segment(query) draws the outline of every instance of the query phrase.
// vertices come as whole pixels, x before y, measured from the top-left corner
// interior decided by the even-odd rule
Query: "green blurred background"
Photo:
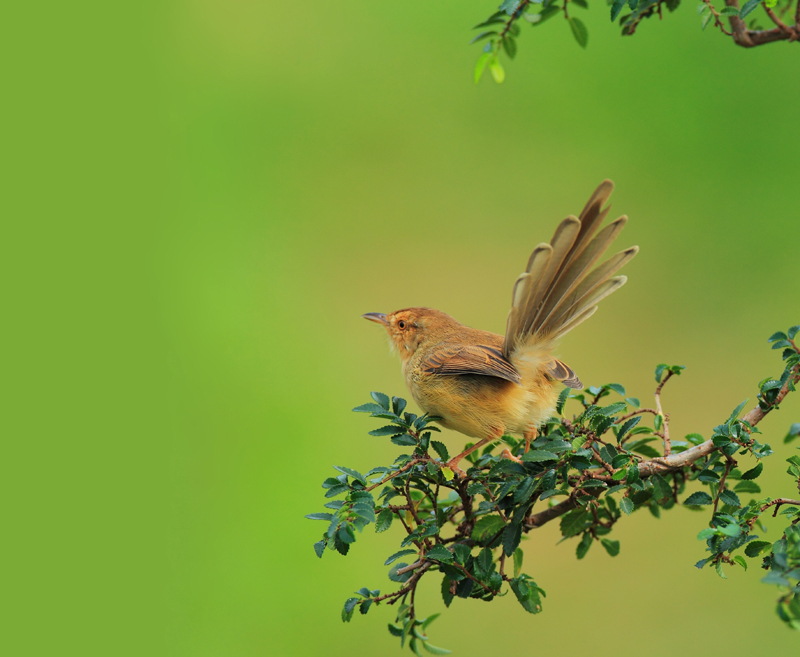
[[[419,304],[440,308],[467,324],[502,333],[514,279],[536,243],[549,238],[557,220],[578,210],[603,177],[615,179],[614,212],[631,216],[620,245],[640,244],[641,254],[626,268],[630,283],[561,344],[560,354],[588,384],[622,382],[634,396],[650,399],[657,362],[681,363],[688,368],[664,393],[675,436],[708,431],[781,366],[766,337],[799,321],[796,125],[800,74],[795,45],[780,43],[746,52],[711,30],[701,33],[693,5],[642,26],[633,38],[620,38],[600,5],[579,13],[590,29],[589,48],[581,51],[563,20],[524,30],[504,84],[470,82],[478,46],[468,47],[469,29],[494,8],[477,0],[398,3],[331,2],[292,7],[256,0],[188,1],[110,9],[102,2],[10,17],[5,26],[9,87],[5,200],[10,220],[4,265],[8,289],[6,501],[6,654],[247,656],[393,654],[400,648],[385,630],[393,609],[379,608],[345,626],[338,617],[344,599],[361,586],[387,589],[383,559],[394,550],[399,536],[367,532],[347,558],[312,553],[323,526],[302,517],[323,507],[321,482],[337,463],[363,470],[392,460],[397,449],[365,434],[373,424],[349,411],[374,389],[405,396],[403,379],[381,331],[359,315]],[[691,567],[704,553],[695,537],[706,517],[677,508],[659,520],[640,512],[614,530],[623,550],[615,560],[596,548],[580,563],[550,525],[525,542],[526,568],[549,593],[543,615],[529,616],[510,598],[491,604],[459,600],[431,627],[433,642],[462,655],[585,651],[599,655],[707,655],[712,635],[715,654],[789,654],[800,639],[773,616],[774,589],[759,583],[761,573],[729,570],[728,581]],[[781,443],[789,424],[800,419],[800,397],[790,399],[761,428],[776,451],[762,485],[771,496],[793,492],[781,462],[795,450]],[[432,585],[419,596],[423,613],[443,610]],[[452,449],[464,439],[444,434]]]

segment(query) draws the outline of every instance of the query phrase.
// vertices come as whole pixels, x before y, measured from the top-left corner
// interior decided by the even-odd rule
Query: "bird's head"
[[[423,343],[430,341],[439,342],[451,331],[458,326],[457,322],[449,315],[433,309],[418,307],[399,310],[388,314],[378,313],[367,313],[361,316],[384,326],[392,344],[397,350],[403,362],[407,361]]]

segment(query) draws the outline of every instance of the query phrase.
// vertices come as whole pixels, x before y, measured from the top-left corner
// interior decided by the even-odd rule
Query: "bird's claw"
[[[521,459],[513,455],[508,448],[505,448],[500,455],[502,458],[506,458],[511,460],[519,464],[523,463]]]

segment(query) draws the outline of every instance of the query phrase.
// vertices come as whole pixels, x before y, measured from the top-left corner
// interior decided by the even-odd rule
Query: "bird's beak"
[[[368,320],[387,326],[388,322],[385,314],[381,313],[376,313],[367,313],[362,315],[362,317]]]

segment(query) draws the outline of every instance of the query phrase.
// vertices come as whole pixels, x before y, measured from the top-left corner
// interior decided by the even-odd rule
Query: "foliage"
[[[501,51],[510,59],[514,59],[517,52],[517,42],[526,23],[536,28],[558,15],[563,18],[576,42],[583,48],[587,48],[589,37],[587,26],[575,13],[575,8],[588,9],[588,0],[503,0],[497,11],[472,28],[480,31],[469,43],[482,43],[482,51],[474,70],[474,81],[478,83],[487,66],[496,82],[501,83],[506,77],[500,58]],[[738,0],[723,0],[723,7],[717,8],[712,0],[702,0],[697,8],[701,30],[711,24],[739,45],[750,47],[779,40],[800,41],[800,0],[747,0],[740,9]],[[679,7],[681,0],[606,0],[611,22],[617,22],[624,37],[633,35],[643,20],[655,17],[664,18],[664,7],[671,13]],[[760,5],[775,27],[769,30],[764,29],[753,12]],[[787,13],[791,19],[794,6],[794,25],[784,23]],[[724,20],[729,21],[730,29],[726,28]]]
[[[746,401],[737,406],[726,420],[714,428],[709,439],[692,433],[683,441],[670,440],[668,415],[661,408],[661,389],[685,368],[661,364],[656,369],[655,408],[645,408],[618,383],[592,387],[577,395],[565,388],[558,399],[557,415],[546,423],[526,454],[523,440],[502,436],[517,461],[494,453],[494,444],[468,457],[471,466],[461,478],[444,466],[449,457],[446,445],[433,439],[436,418],[407,413],[405,400],[373,391],[371,402],[352,409],[389,422],[369,433],[411,450],[399,455],[391,466],[375,467],[365,474],[343,466],[333,466],[341,474],[323,481],[328,512],[311,514],[308,518],[327,521],[328,527],[314,547],[319,558],[329,549],[347,556],[358,535],[371,523],[379,533],[399,525],[399,550],[386,559],[389,580],[398,586],[389,594],[363,587],[345,601],[341,619],[350,622],[357,608],[361,615],[382,603],[398,604],[396,616],[388,631],[419,656],[422,648],[435,655],[449,652],[428,642],[427,628],[438,614],[420,618],[415,607],[415,592],[424,576],[439,573],[442,599],[448,608],[456,598],[491,601],[510,590],[526,612],[540,614],[546,593],[531,574],[523,571],[522,535],[558,517],[563,540],[572,540],[579,560],[597,543],[613,558],[620,553],[620,542],[611,536],[617,522],[644,508],[657,518],[664,512],[680,506],[709,512],[709,526],[698,534],[709,555],[695,565],[699,568],[709,565],[725,579],[724,567],[748,567],[748,560],[759,559],[767,574],[762,581],[780,588],[777,613],[786,624],[800,631],[800,500],[764,497],[756,481],[773,449],[757,439],[757,423],[800,382],[800,353],[794,339],[800,326],[770,336],[773,349],[781,349],[785,369],[780,377],[763,379],[758,386],[758,406],[741,418]],[[788,522],[780,539],[774,542],[764,540],[761,516],[770,509]],[[788,474],[800,490],[800,456],[790,456]],[[784,440],[790,443],[800,436],[800,424],[793,424]],[[572,399],[573,414],[567,418],[563,408]]]

